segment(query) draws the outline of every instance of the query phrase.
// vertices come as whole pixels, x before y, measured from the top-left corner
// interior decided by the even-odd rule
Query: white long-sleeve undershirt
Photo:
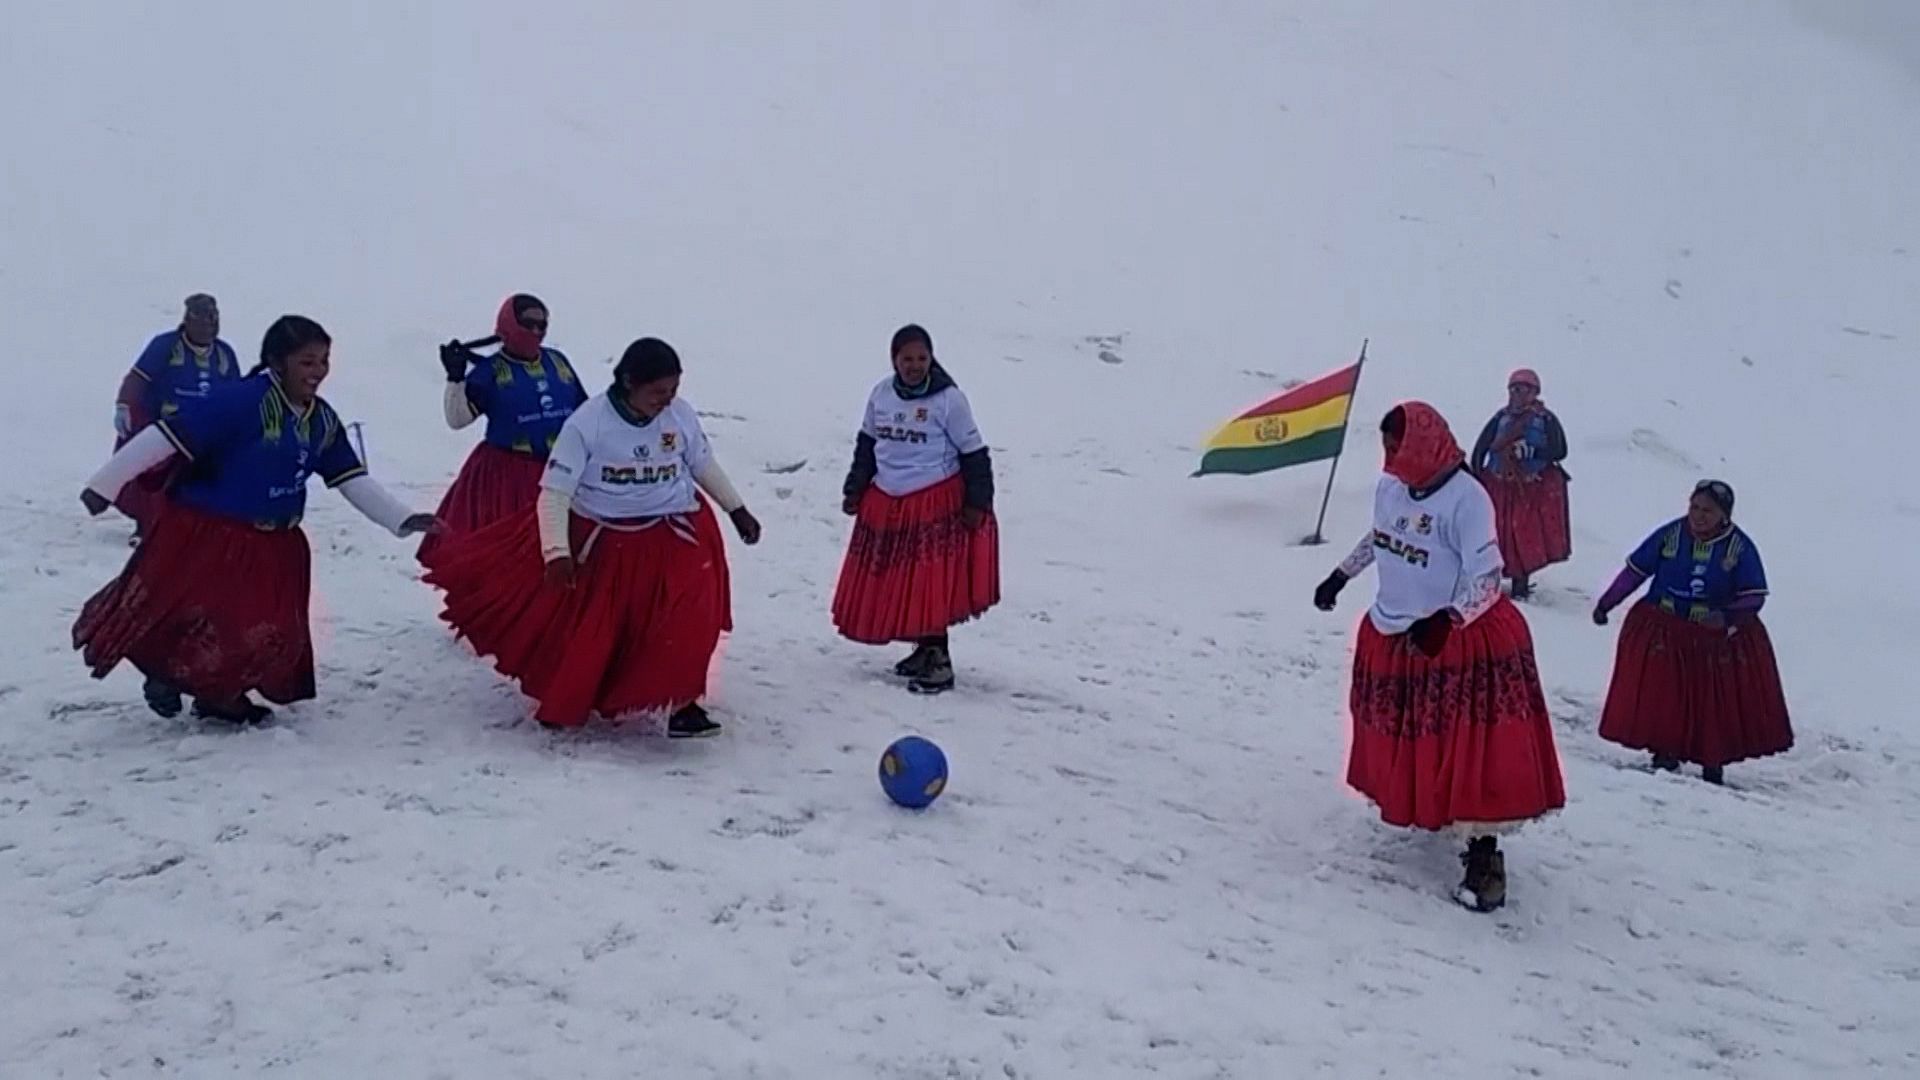
[[[178,452],[157,426],[149,426],[122,447],[87,481],[86,488],[111,501],[116,499],[127,484],[151,469],[164,463]],[[402,535],[402,526],[413,513],[371,476],[360,475],[340,485],[340,493],[361,514],[396,536]]]
[[[149,425],[116,451],[86,483],[86,487],[109,501],[117,499],[122,489],[140,475],[164,463],[179,451],[158,426]]]
[[[364,474],[352,478],[341,484],[338,489],[347,502],[368,519],[396,536],[403,536],[402,525],[414,514],[413,510],[402,503],[374,478]]]
[[[464,382],[446,382],[443,397],[443,415],[450,428],[457,430],[465,428],[480,418],[480,413],[474,409],[466,393]]]
[[[1346,558],[1339,564],[1338,569],[1348,579],[1356,578],[1373,564],[1376,557],[1372,534],[1368,533],[1362,537]]]

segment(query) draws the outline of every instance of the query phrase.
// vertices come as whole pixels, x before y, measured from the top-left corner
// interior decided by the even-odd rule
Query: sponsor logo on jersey
[[[644,486],[671,482],[677,479],[679,474],[678,462],[657,466],[620,466],[608,465],[602,466],[600,479],[602,483],[611,486]]]
[[[1430,553],[1427,549],[1405,541],[1385,531],[1375,529],[1373,537],[1373,544],[1376,549],[1399,558],[1412,567],[1427,567],[1430,561]]]
[[[928,433],[922,430],[891,425],[876,425],[876,439],[883,441],[898,442],[913,445],[926,444],[929,440]]]

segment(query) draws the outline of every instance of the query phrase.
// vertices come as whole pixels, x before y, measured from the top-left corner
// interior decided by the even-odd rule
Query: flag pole
[[[1346,438],[1350,425],[1353,401],[1357,396],[1360,379],[1363,373],[1369,339],[1364,339],[1356,365],[1354,389],[1349,397],[1346,412],[1342,424],[1343,435],[1341,449],[1333,458],[1314,535],[1306,542],[1310,546],[1322,545],[1326,542],[1324,536],[1324,523],[1341,455],[1344,451]]]

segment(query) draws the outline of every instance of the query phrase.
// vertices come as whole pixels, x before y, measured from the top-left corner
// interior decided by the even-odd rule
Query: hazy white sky
[[[1845,39],[1898,65],[1916,80],[1920,80],[1920,0],[1788,0],[1789,6],[1801,20]]]

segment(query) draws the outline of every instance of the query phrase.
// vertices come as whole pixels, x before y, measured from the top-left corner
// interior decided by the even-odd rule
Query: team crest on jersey
[[[926,407],[922,406],[915,409],[915,418],[916,422],[925,422],[928,418],[928,411]]]
[[[668,431],[662,433],[660,439],[661,448],[663,452],[672,452],[676,449],[677,443],[677,432]]]
[[[1394,527],[1395,531],[1404,532],[1408,530],[1410,523],[1410,519],[1403,515],[1396,519]]]
[[[1415,531],[1422,535],[1427,535],[1431,534],[1433,521],[1432,515],[1427,513],[1421,513],[1415,524]]]
[[[651,449],[649,445],[645,444],[638,444],[633,448],[633,453],[636,459],[645,460],[650,457]]]
[[[895,423],[904,423],[906,419],[905,411],[896,411],[895,416]]]

